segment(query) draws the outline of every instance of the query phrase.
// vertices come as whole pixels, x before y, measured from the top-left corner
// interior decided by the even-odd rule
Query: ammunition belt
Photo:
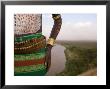
[[[46,40],[44,36],[42,39],[41,38],[39,39],[37,38],[37,39],[33,39],[29,41],[21,42],[21,43],[15,43],[14,52],[15,54],[29,54],[29,53],[32,53],[35,52],[41,49],[41,48],[45,48],[46,45]],[[38,40],[37,39],[38,39]]]
[[[28,40],[20,42],[16,42],[14,43],[14,47],[17,48],[21,47],[30,46],[31,44],[35,44],[40,42],[44,40],[46,38],[43,36],[39,38],[33,38],[30,40]]]

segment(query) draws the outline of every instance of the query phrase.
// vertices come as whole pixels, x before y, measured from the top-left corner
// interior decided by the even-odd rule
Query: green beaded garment
[[[46,70],[46,66],[45,68],[44,62],[46,54],[46,47],[45,49],[46,44],[46,40],[45,36],[43,36],[41,32],[42,32],[41,28],[42,24],[41,26],[42,21],[41,14],[15,14],[14,17],[14,75],[17,76],[40,76],[45,75],[47,71]]]

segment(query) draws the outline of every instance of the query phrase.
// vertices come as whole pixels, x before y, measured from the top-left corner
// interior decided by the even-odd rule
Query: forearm
[[[51,43],[56,40],[58,34],[59,34],[61,27],[62,23],[62,19],[60,14],[52,14],[52,15],[54,22],[54,23],[50,36],[47,44],[49,44],[53,45],[55,43]]]
[[[54,23],[50,36],[50,38],[56,39],[57,36],[61,28],[62,21],[61,16],[60,14],[52,14],[52,17],[54,21]]]

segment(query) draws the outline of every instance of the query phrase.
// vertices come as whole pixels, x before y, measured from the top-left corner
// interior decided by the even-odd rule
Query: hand
[[[51,52],[52,46],[48,44],[47,43],[46,50],[46,55],[45,62],[46,70],[48,71],[50,67],[51,63]]]

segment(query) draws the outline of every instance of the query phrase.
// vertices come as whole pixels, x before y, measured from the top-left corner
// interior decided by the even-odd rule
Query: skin
[[[50,36],[50,38],[52,38],[56,40],[57,36],[58,35],[61,28],[62,21],[61,16],[60,14],[52,14],[52,17],[56,17],[56,16],[60,15],[60,18],[59,18],[55,20],[54,18],[54,23]],[[47,44],[46,49],[46,55],[45,64],[47,71],[49,70],[51,63],[51,51],[53,46],[49,44]]]

